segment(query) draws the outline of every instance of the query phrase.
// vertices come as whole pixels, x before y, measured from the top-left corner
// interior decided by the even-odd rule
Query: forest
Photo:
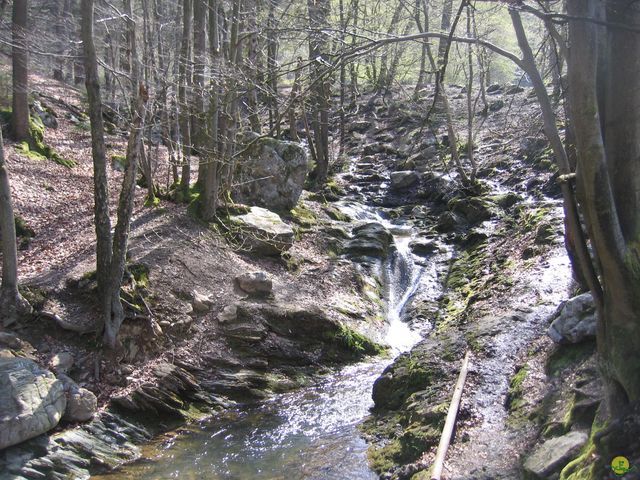
[[[556,480],[640,479],[640,239],[640,64],[640,7],[633,0],[50,0],[0,0],[0,479],[141,479]]]

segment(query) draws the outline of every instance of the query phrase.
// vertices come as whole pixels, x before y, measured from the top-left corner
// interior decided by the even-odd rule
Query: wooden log
[[[440,480],[446,455],[451,439],[455,425],[464,386],[468,370],[470,352],[467,351],[463,360],[459,375],[448,411],[442,434],[438,447],[432,469],[431,480]]]

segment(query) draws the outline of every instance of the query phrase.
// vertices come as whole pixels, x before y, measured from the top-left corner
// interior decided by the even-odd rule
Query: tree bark
[[[106,162],[102,106],[95,48],[93,40],[93,22],[94,0],[82,0],[81,7],[81,32],[83,47],[85,70],[85,81],[89,106],[89,112],[92,142],[92,153],[94,173],[94,216],[97,242],[96,247],[96,267],[98,288],[102,306],[105,304],[108,293],[108,282],[111,258],[111,224],[109,214],[109,204],[108,179],[106,169]]]
[[[182,37],[179,70],[179,78],[178,97],[180,116],[180,126],[181,140],[183,152],[183,160],[180,185],[180,190],[186,200],[190,186],[191,177],[190,173],[191,167],[190,157],[191,153],[191,137],[190,104],[188,99],[190,94],[189,90],[191,85],[191,44],[190,39],[192,27],[192,0],[183,0],[183,30]]]
[[[638,213],[638,198],[633,194],[623,205],[620,192],[629,189],[629,180],[611,179],[611,172],[615,171],[617,175],[631,176],[636,170],[638,138],[628,139],[619,134],[626,129],[624,122],[629,122],[638,129],[636,105],[640,98],[640,90],[620,87],[635,83],[640,73],[640,65],[633,59],[626,59],[631,65],[625,66],[618,63],[624,58],[611,53],[609,68],[621,68],[621,73],[609,72],[620,84],[609,83],[605,88],[606,102],[601,102],[598,95],[598,44],[601,40],[594,23],[574,19],[579,17],[597,18],[597,5],[595,1],[569,0],[567,4],[568,13],[573,19],[569,21],[570,45],[568,60],[570,110],[576,139],[577,165],[576,172],[581,204],[586,218],[591,240],[598,257],[604,293],[603,306],[599,313],[597,337],[600,370],[604,379],[607,411],[610,417],[618,417],[624,414],[631,403],[640,401],[640,322],[638,318],[640,303],[637,293],[640,283],[640,256],[637,234],[631,230],[638,220],[620,209]],[[630,26],[638,24],[638,13],[635,6],[626,1],[612,0],[609,6],[615,13],[606,20],[615,19]],[[606,44],[611,48],[624,48],[624,42],[637,42],[628,38],[623,29],[608,28]],[[617,105],[620,109],[612,121],[601,122],[599,105],[607,105],[607,116],[612,105]]]
[[[12,115],[11,119],[12,135],[15,140],[20,141],[29,139],[28,73],[27,17],[28,5],[28,0],[14,0],[12,14],[12,81],[13,85],[12,92]]]
[[[117,336],[124,318],[124,311],[120,297],[120,293],[126,262],[126,256],[130,226],[135,196],[135,183],[138,166],[138,153],[144,126],[145,106],[148,96],[146,89],[140,84],[127,145],[126,164],[122,187],[120,194],[117,212],[117,221],[113,237],[113,254],[112,258],[109,283],[110,297],[110,303],[109,314],[105,324],[104,343],[109,347],[114,349],[117,345]]]
[[[17,254],[15,220],[12,203],[9,176],[6,168],[2,133],[0,128],[0,231],[2,235],[2,284],[0,288],[0,317],[2,321],[2,326],[6,327],[16,322],[21,316],[31,313],[32,309],[28,302],[22,297],[18,290],[17,263]]]

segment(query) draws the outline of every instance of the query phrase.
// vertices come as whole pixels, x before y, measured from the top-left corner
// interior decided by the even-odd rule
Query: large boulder
[[[596,331],[596,314],[593,299],[590,293],[585,293],[567,301],[561,308],[557,316],[550,326],[547,333],[554,342],[562,344],[574,343],[578,343],[586,339],[595,337]]]
[[[541,445],[525,460],[524,465],[525,479],[539,480],[546,479],[556,473],[578,454],[583,445],[587,442],[588,436],[585,432],[575,431],[560,437],[550,439]]]
[[[252,135],[248,140],[249,145],[238,160],[235,180],[237,186],[232,194],[236,201],[247,204],[260,206],[273,210],[288,211],[296,205],[301,194],[309,167],[306,153],[300,144],[292,142],[282,141],[267,137],[261,138]]]
[[[12,445],[17,444],[46,432],[56,426],[64,414],[66,406],[66,400],[63,384],[49,371],[41,367],[31,360],[23,358],[0,358],[0,450]]]
[[[238,238],[242,243],[242,247],[256,253],[269,256],[275,256],[279,255],[290,248],[293,244],[294,238],[294,232],[292,228],[281,219],[279,215],[261,207],[251,207],[250,211],[244,215],[234,216],[230,218],[231,222],[238,230]]]

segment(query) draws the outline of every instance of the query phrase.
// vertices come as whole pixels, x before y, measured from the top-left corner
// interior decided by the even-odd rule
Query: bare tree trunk
[[[20,141],[29,139],[29,117],[28,94],[28,56],[27,33],[27,22],[28,0],[14,0],[12,14],[12,80],[13,84],[12,95],[12,115],[11,119],[12,135],[15,140]]]
[[[205,86],[206,46],[206,28],[207,0],[193,0],[193,55],[194,59],[192,99],[193,105],[191,120],[191,142],[197,151],[199,160],[198,167],[198,176],[197,183],[200,188],[204,179],[205,173],[204,156],[203,149],[205,148],[206,140]]]
[[[85,80],[88,99],[92,142],[92,152],[94,175],[94,213],[97,243],[96,248],[97,260],[96,267],[98,288],[103,308],[108,304],[108,282],[112,252],[111,237],[111,223],[109,215],[109,193],[107,176],[102,106],[95,48],[93,38],[93,20],[94,4],[93,0],[82,0],[81,7],[81,31],[84,54],[85,74]]]
[[[309,46],[309,57],[312,63],[311,70],[312,87],[311,91],[312,107],[312,119],[311,124],[314,134],[315,148],[317,156],[317,164],[314,174],[317,184],[323,184],[327,178],[329,159],[328,125],[329,107],[329,80],[324,74],[329,63],[327,59],[326,42],[322,29],[326,28],[330,11],[330,0],[307,0],[310,27]]]
[[[6,327],[16,322],[21,316],[29,314],[32,310],[30,305],[21,295],[18,290],[16,233],[9,178],[5,163],[4,148],[1,129],[0,130],[0,231],[2,235],[2,284],[0,288],[0,317],[2,321],[2,326]]]
[[[117,213],[117,222],[113,237],[113,254],[111,264],[109,281],[110,303],[110,314],[105,322],[104,343],[111,348],[115,348],[117,344],[117,336],[124,318],[124,312],[120,297],[120,293],[126,261],[126,256],[130,226],[135,195],[135,182],[138,166],[138,154],[144,126],[145,104],[148,99],[148,94],[145,88],[140,84],[127,145],[126,164],[122,187],[120,194]]]
[[[278,83],[277,66],[278,44],[278,38],[276,32],[277,23],[275,12],[276,8],[279,4],[279,0],[269,0],[268,25],[269,29],[267,33],[267,72],[269,92],[269,126],[271,131],[275,128],[277,137],[280,137],[280,127],[278,107]],[[274,124],[277,120],[278,124]]]
[[[257,133],[261,133],[261,124],[258,112],[258,99],[257,95],[258,71],[257,59],[258,51],[258,32],[257,19],[258,13],[257,0],[249,0],[249,10],[247,20],[247,28],[249,33],[247,53],[247,57],[245,61],[246,71],[248,106],[249,111],[248,118],[252,130]]]
[[[471,183],[475,183],[476,180],[477,168],[474,155],[474,138],[473,131],[474,107],[472,97],[474,78],[474,68],[472,44],[467,44],[467,67],[468,71],[467,94],[467,153],[471,168],[470,179]],[[468,4],[466,8],[467,19],[467,37],[471,38],[472,34],[471,23],[471,8]]]
[[[190,40],[192,27],[192,0],[183,0],[183,28],[179,72],[179,88],[178,97],[180,116],[180,126],[183,155],[183,162],[181,176],[180,189],[185,199],[187,198],[191,180],[190,175],[191,166],[190,157],[191,154],[190,103],[188,99],[191,82],[191,44]]]

